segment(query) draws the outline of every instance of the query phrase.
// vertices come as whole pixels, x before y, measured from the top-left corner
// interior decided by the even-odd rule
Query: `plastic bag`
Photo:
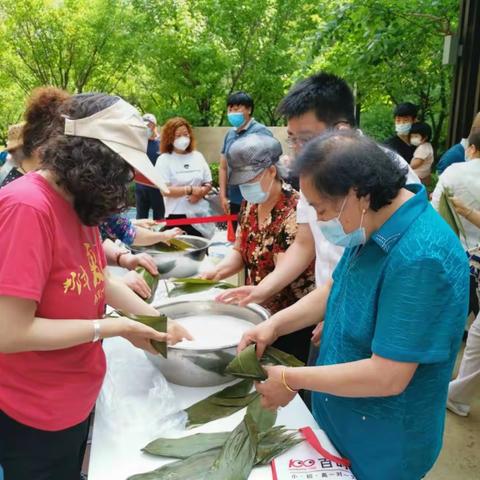
[[[200,232],[204,238],[211,239],[215,235],[216,227],[216,223],[201,223],[197,224],[192,225],[196,230]],[[192,213],[192,217],[205,217],[214,216],[215,213],[210,206],[210,202],[205,202],[205,204],[201,210]]]
[[[147,360],[143,351],[133,347],[127,340],[120,338],[112,338],[104,342],[104,349],[107,356],[108,367],[106,376],[96,406],[96,421],[102,422],[102,430],[111,438],[123,438],[128,437],[132,440],[141,448],[143,444],[165,433],[177,430],[183,430],[186,422],[186,413],[178,409],[178,402],[162,373]]]

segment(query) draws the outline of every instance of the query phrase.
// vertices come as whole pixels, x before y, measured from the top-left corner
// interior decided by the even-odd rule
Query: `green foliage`
[[[293,82],[320,69],[328,70],[343,76],[356,90],[362,129],[380,140],[392,133],[391,108],[395,102],[410,100],[421,105],[421,116],[433,126],[433,146],[444,149],[452,69],[441,65],[443,35],[455,30],[458,11],[457,0],[312,0],[151,0],[2,0],[0,7],[0,141],[4,138],[7,126],[21,118],[25,95],[36,85],[55,85],[73,92],[100,91],[119,94],[142,110],[154,112],[162,123],[173,115],[184,115],[192,125],[225,125],[225,98],[231,92],[241,89],[251,92],[256,102],[255,117],[270,126],[282,123],[275,110],[278,103]]]

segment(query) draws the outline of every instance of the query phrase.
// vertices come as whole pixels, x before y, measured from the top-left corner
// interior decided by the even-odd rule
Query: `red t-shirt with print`
[[[0,190],[0,295],[33,300],[37,303],[36,316],[61,321],[102,318],[105,306],[105,294],[103,270],[106,264],[98,228],[83,226],[71,205],[38,173],[30,173]],[[42,430],[55,431],[71,427],[86,419],[93,407],[104,377],[106,364],[101,344],[97,342],[54,351],[33,351],[10,354],[0,354],[0,410],[20,423]]]

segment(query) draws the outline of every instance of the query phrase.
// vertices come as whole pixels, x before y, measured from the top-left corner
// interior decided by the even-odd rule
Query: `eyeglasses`
[[[301,148],[302,147],[312,139],[316,136],[314,135],[306,137],[300,137],[288,136],[286,142],[289,148],[293,148],[296,146]]]

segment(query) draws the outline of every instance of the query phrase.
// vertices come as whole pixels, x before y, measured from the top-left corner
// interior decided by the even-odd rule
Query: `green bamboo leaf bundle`
[[[214,433],[199,433],[179,438],[167,438],[161,437],[151,442],[142,449],[142,451],[151,455],[156,456],[184,459],[211,450],[216,450],[218,454],[220,450],[225,443],[231,432],[216,432]],[[256,464],[267,464],[274,458],[288,449],[302,441],[296,430],[291,430],[287,429],[283,426],[276,426],[264,432],[259,432],[259,440],[257,448],[256,460]]]
[[[185,459],[170,463],[152,471],[131,476],[126,480],[206,480],[208,472],[219,453],[221,449],[217,449],[193,455]]]
[[[236,356],[226,368],[225,372],[239,378],[248,378],[260,381],[267,380],[267,374],[261,365],[284,365],[290,367],[297,367],[305,365],[295,357],[273,347],[267,347],[260,361],[257,357],[255,344],[251,344]]]
[[[183,295],[203,292],[214,288],[227,289],[234,288],[234,285],[227,282],[210,280],[197,278],[186,278],[182,279],[175,279],[171,280],[175,287],[168,292],[168,296],[171,298]]]
[[[247,410],[247,414],[251,416],[255,423],[257,428],[258,432],[266,432],[270,430],[275,424],[277,417],[277,412],[275,411],[265,409],[261,405],[261,398],[262,397],[258,396],[249,404]]]
[[[150,296],[144,300],[148,303],[151,303],[155,296],[159,281],[159,275],[153,275],[147,270],[143,267],[139,266],[135,270],[145,281],[151,290]]]
[[[148,326],[149,326],[159,332],[166,333],[167,331],[167,316],[162,314],[158,316],[137,315],[118,311],[117,313],[122,316],[124,316]],[[155,340],[151,340],[152,345],[158,353],[159,353],[165,358],[167,358],[167,346],[166,342],[160,342]]]
[[[258,433],[255,422],[248,412],[242,421],[232,432],[228,438],[207,474],[208,480],[247,480],[255,463],[258,440]]]
[[[191,250],[196,248],[192,244],[187,241],[183,240],[179,238],[174,238],[170,240],[168,244],[163,242],[158,243],[149,247],[148,246],[148,250],[154,250],[154,251],[167,253]]]
[[[147,445],[141,450],[152,455],[177,458],[183,459],[188,458],[193,455],[215,449],[219,450],[225,443],[229,435],[229,432],[220,432],[216,433],[201,433],[179,438],[158,438]]]
[[[288,430],[281,426],[279,427],[275,427],[266,432],[261,435],[256,454],[255,465],[267,465],[275,458],[291,448],[302,442],[303,438],[299,436],[297,430]]]
[[[267,375],[265,371],[262,367],[256,355],[256,344],[251,344],[236,356],[226,367],[225,372],[239,378],[254,379],[252,380],[262,381],[267,379]]]
[[[302,361],[299,360],[294,356],[269,345],[265,351],[260,362],[264,364],[282,365],[290,367],[301,367],[305,365]]]
[[[244,380],[236,384],[228,387],[194,404],[186,409],[187,417],[187,428],[192,428],[196,426],[204,424],[217,419],[229,416],[247,406],[258,394],[254,392],[250,393],[253,386],[252,380]],[[224,400],[237,399],[240,398],[241,402],[235,405],[218,405]]]

